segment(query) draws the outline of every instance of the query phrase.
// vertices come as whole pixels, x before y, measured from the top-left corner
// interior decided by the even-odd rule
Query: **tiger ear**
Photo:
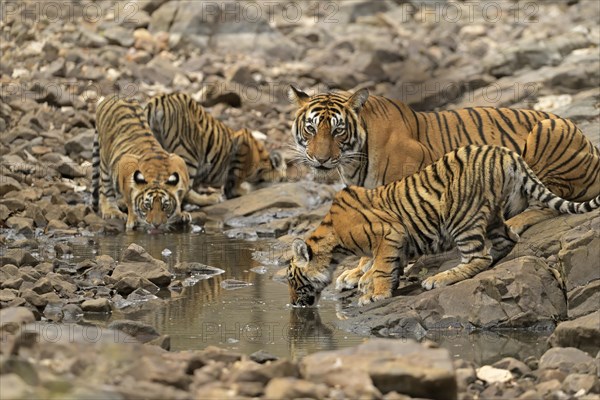
[[[310,96],[304,92],[292,85],[290,85],[288,92],[288,97],[291,103],[295,104],[296,106],[301,107],[308,103]]]
[[[270,161],[273,168],[274,169],[279,170],[284,168],[285,166],[285,161],[283,157],[280,153],[276,151],[272,151],[269,156]]]
[[[292,242],[292,248],[294,256],[297,260],[303,263],[307,263],[310,261],[312,253],[307,245],[303,239],[297,238]]]
[[[358,114],[366,102],[369,96],[369,92],[367,88],[363,88],[354,93],[346,102],[346,105],[354,110]]]

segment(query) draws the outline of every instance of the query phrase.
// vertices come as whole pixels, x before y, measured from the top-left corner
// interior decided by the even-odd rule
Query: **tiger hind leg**
[[[427,290],[450,285],[472,277],[488,268],[492,263],[492,258],[489,253],[489,251],[485,246],[483,233],[475,233],[470,231],[455,240],[459,251],[461,255],[461,262],[454,268],[439,273],[426,279],[422,283],[422,287]]]
[[[370,269],[373,263],[372,259],[368,257],[362,257],[360,260],[359,265],[355,268],[344,271],[336,280],[336,290],[340,291],[347,289],[352,289],[358,286],[359,281],[363,274]]]
[[[488,231],[488,239],[491,241],[492,245],[490,252],[492,259],[492,264],[495,264],[509,254],[519,240],[519,235],[514,232],[513,231],[510,226],[503,222],[501,224],[493,228]]]
[[[541,222],[555,217],[559,215],[558,211],[547,208],[542,208],[532,207],[509,219],[506,223],[511,229],[513,233],[520,235],[528,229]]]

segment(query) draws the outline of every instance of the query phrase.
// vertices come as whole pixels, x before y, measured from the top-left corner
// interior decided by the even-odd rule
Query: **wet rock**
[[[118,320],[111,322],[108,326],[109,329],[121,331],[134,338],[141,343],[145,343],[157,339],[160,335],[155,328],[149,325],[145,324],[141,322],[128,320]]]
[[[540,369],[551,368],[557,368],[568,372],[589,373],[596,373],[597,368],[593,358],[583,351],[576,348],[570,347],[565,348],[561,347],[556,347],[549,350],[541,357],[539,365]]]
[[[174,265],[173,270],[175,273],[180,274],[194,273],[196,275],[202,275],[213,276],[221,274],[225,272],[225,271],[219,268],[196,262],[180,262]]]
[[[271,354],[262,349],[258,351],[253,353],[248,356],[251,360],[260,364],[263,364],[269,361],[275,361],[279,358],[278,357]]]
[[[316,399],[328,397],[329,390],[325,384],[318,384],[301,379],[293,378],[275,378],[268,383],[265,389],[265,397],[269,399],[284,399],[307,398],[311,398]]]
[[[555,347],[575,347],[593,354],[597,354],[600,350],[600,310],[590,314],[571,321],[560,322],[557,327],[549,339],[549,343]]]
[[[204,350],[195,352],[188,362],[187,371],[188,374],[193,374],[195,370],[196,370],[210,364],[215,363],[231,364],[242,359],[242,354],[213,346],[207,346]]]
[[[221,282],[220,285],[223,289],[230,290],[240,289],[249,286],[254,285],[250,282],[243,281],[234,279],[228,279]]]
[[[394,391],[416,397],[425,397],[435,399],[455,399],[457,395],[457,389],[453,366],[447,351],[443,349],[428,349],[413,341],[407,340],[390,340],[374,339],[354,348],[318,353],[307,356],[302,360],[300,365],[302,376],[306,379],[318,381],[330,373],[342,371],[364,371],[368,373],[372,380],[375,387],[383,394]]]
[[[106,313],[111,312],[110,301],[105,298],[101,298],[97,299],[93,299],[84,301],[81,305],[81,310],[85,312]]]
[[[113,280],[118,281],[128,276],[135,276],[146,279],[159,287],[167,287],[171,281],[171,274],[165,267],[158,264],[150,264],[143,262],[121,262],[114,270],[111,276]]]

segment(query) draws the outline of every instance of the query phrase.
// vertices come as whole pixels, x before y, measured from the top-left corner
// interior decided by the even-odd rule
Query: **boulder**
[[[579,349],[572,347],[555,347],[550,349],[540,358],[539,365],[539,369],[549,369],[554,368],[562,370],[568,373],[580,373],[595,374],[597,371],[596,361],[587,353]]]
[[[415,397],[450,400],[457,399],[457,385],[452,362],[448,351],[444,349],[428,348],[412,340],[395,340],[373,339],[356,347],[333,351],[328,351],[312,354],[304,358],[300,364],[301,374],[306,379],[315,382],[323,382],[331,374],[338,374],[348,371],[350,377],[357,371],[367,372],[373,384],[381,393],[385,394],[393,391]]]
[[[595,312],[587,315],[570,321],[561,322],[557,327],[548,341],[554,347],[575,347],[594,355],[600,351],[600,311]]]

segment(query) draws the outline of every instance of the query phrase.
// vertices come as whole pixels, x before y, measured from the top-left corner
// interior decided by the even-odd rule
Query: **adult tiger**
[[[200,186],[219,187],[224,186],[225,197],[229,199],[243,194],[242,184],[246,181],[253,184],[281,181],[285,176],[286,167],[283,157],[277,152],[268,152],[264,144],[253,136],[249,130],[243,129],[236,131],[216,119],[187,94],[183,93],[163,94],[151,98],[146,106],[146,113],[153,133],[166,150],[178,154],[185,160],[192,182],[186,201],[201,206],[217,203],[221,198],[221,193],[200,194],[196,191]]]
[[[96,136],[94,144],[93,167],[93,207],[104,218],[126,218],[126,227],[129,231],[137,225],[146,228],[170,229],[174,224],[191,222],[190,214],[181,211],[182,200],[188,190],[189,176],[183,159],[177,155],[167,153],[152,135],[141,105],[135,101],[130,101],[114,96],[104,100],[98,105],[96,113]],[[127,208],[127,216],[117,206],[117,200],[122,200]]]
[[[306,240],[296,239],[293,243],[293,257],[287,272],[292,304],[309,306],[317,303],[320,292],[331,282],[334,269],[347,256],[352,254],[372,259],[360,268],[344,272],[337,280],[338,289],[357,286],[363,294],[359,300],[359,305],[391,297],[405,266],[412,257],[444,251],[456,246],[461,254],[460,265],[426,279],[421,283],[426,290],[455,283],[474,276],[506,256],[514,247],[520,237],[506,224],[505,219],[523,211],[532,199],[562,213],[584,213],[600,207],[600,195],[585,203],[570,202],[551,193],[535,175],[518,153],[499,146],[466,146],[449,153],[439,160],[420,171],[401,180],[373,189],[351,186],[337,193],[329,212],[320,225]],[[483,243],[486,238],[491,241],[491,249]]]
[[[435,112],[416,112],[402,102],[378,96],[370,96],[366,88],[351,94],[344,92],[334,92],[310,96],[291,85],[289,97],[299,107],[292,125],[292,133],[301,159],[313,169],[317,178],[336,170],[346,183],[371,188],[398,180],[429,165],[454,149],[470,144],[483,145],[500,145],[523,154],[524,159],[552,192],[572,201],[586,201],[600,194],[600,152],[572,122],[545,112],[504,108],[481,107]],[[520,231],[533,221],[517,223]]]

